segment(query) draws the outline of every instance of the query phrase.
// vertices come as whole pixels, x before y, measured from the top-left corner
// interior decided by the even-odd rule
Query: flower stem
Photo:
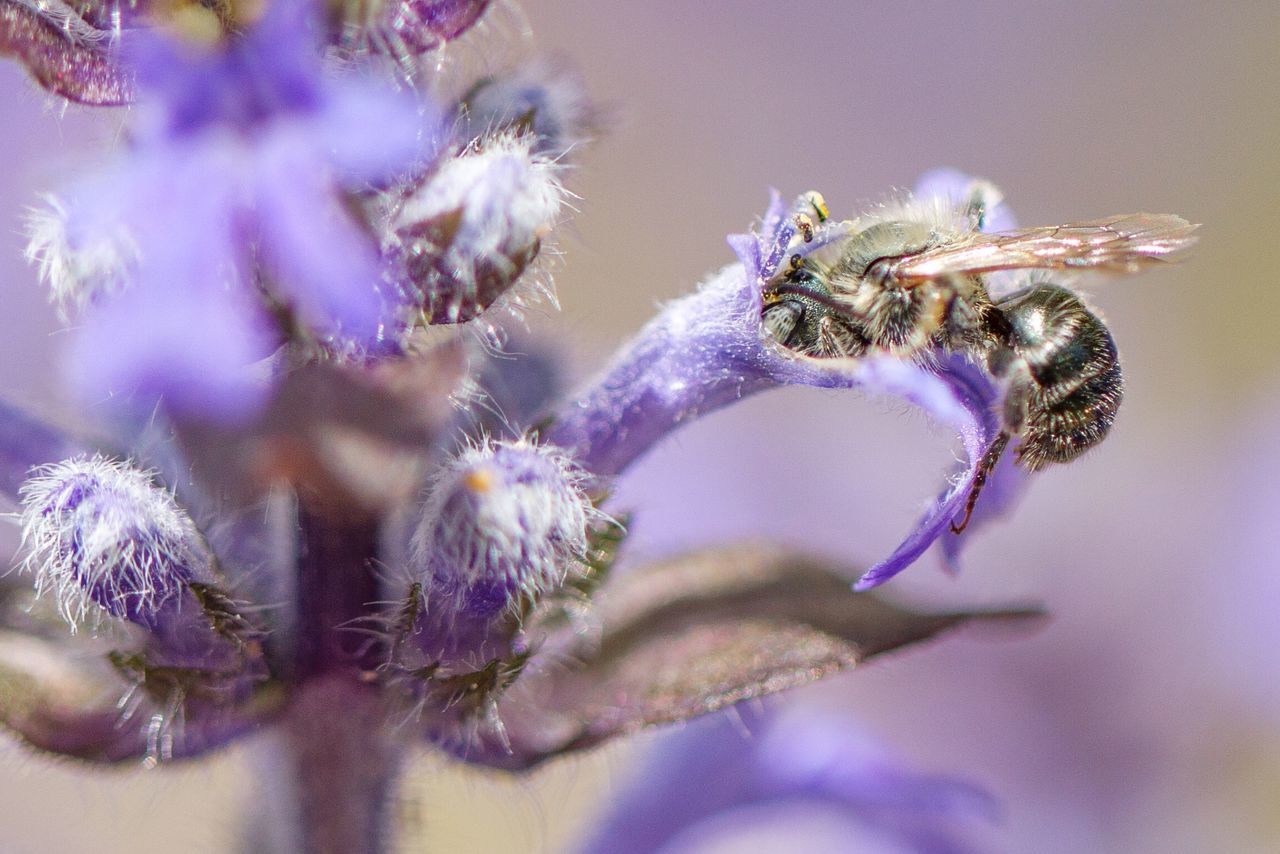
[[[379,598],[373,560],[377,544],[377,524],[368,518],[346,518],[307,507],[305,500],[300,508],[301,546],[298,558],[298,607],[296,673],[297,690],[284,723],[282,744],[289,780],[284,789],[291,798],[292,838],[283,849],[316,854],[379,854],[389,849],[393,838],[392,799],[402,752],[395,743],[387,706],[379,685],[369,677],[378,663],[380,650],[363,635],[347,630]]]
[[[393,796],[402,753],[393,739],[385,705],[376,686],[359,685],[344,677],[331,676],[306,683],[290,708],[283,735],[291,783],[294,836],[290,848],[306,854],[380,854],[391,849],[394,837]]]

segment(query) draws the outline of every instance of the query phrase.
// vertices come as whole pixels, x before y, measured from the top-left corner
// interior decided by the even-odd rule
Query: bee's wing
[[[912,281],[925,281],[951,274],[976,274],[1018,269],[1086,269],[1130,273],[1188,247],[1197,239],[1191,232],[1198,227],[1175,215],[1138,213],[1058,226],[1046,226],[989,234],[976,233],[962,240],[899,259],[893,264],[892,275],[909,286]]]

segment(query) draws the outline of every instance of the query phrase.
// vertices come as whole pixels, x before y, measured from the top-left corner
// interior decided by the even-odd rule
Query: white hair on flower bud
[[[50,288],[50,298],[65,321],[102,299],[114,295],[124,287],[127,275],[136,258],[136,252],[124,235],[109,236],[97,235],[87,238],[73,235],[69,228],[69,213],[65,204],[55,196],[47,195],[44,207],[31,209],[26,217],[27,246],[24,254],[27,261],[35,265],[40,279]]]
[[[105,611],[118,618],[153,614],[166,600],[179,594],[184,581],[211,579],[213,559],[195,524],[170,493],[152,483],[152,474],[124,462],[96,455],[85,458],[76,458],[36,468],[20,489],[23,544],[27,553],[21,569],[33,573],[38,596],[51,595],[73,631],[87,616]]]
[[[411,567],[426,589],[429,609],[433,592],[446,594],[456,612],[467,607],[478,591],[497,592],[506,607],[516,606],[521,595],[533,598],[563,584],[569,570],[586,552],[588,527],[601,515],[583,490],[584,473],[556,449],[525,442],[487,442],[463,451],[440,471],[432,485],[412,541]]]
[[[517,259],[552,231],[560,216],[566,192],[557,175],[558,167],[546,156],[533,152],[534,139],[526,134],[510,132],[483,139],[442,164],[438,171],[405,201],[395,221],[395,229],[404,229],[457,212],[461,213],[456,235],[443,253],[447,264],[464,283],[481,263],[509,265],[514,271]]]

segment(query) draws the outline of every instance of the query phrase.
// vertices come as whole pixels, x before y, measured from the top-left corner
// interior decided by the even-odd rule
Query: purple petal
[[[372,80],[354,77],[335,81],[328,85],[327,104],[308,122],[305,132],[309,144],[316,146],[336,173],[337,179],[345,186],[357,186],[363,183],[379,184],[408,169],[418,162],[432,158],[440,145],[443,132],[438,114],[427,102],[416,99],[407,91],[396,92],[378,85]]]
[[[961,515],[978,470],[978,465],[1001,432],[1001,424],[995,412],[998,390],[986,374],[957,356],[950,361],[936,378],[947,384],[950,393],[925,392],[904,383],[900,387],[900,395],[928,411],[959,433],[967,458],[966,466],[925,512],[907,537],[889,557],[873,566],[855,585],[855,589],[865,590],[883,583],[910,565],[924,553],[932,543],[947,532],[952,521]],[[928,402],[923,395],[928,394],[936,399]],[[945,409],[940,405],[944,401],[951,403]]]
[[[140,158],[130,158],[95,181],[84,183],[69,206],[69,229],[80,239],[123,239],[136,247],[140,256],[129,288],[92,309],[72,351],[73,382],[86,399],[96,402],[111,393],[141,393],[147,400],[159,395],[189,414],[202,410],[234,420],[247,416],[264,401],[265,385],[251,366],[276,349],[271,324],[244,281],[243,256],[233,247],[244,222],[237,215],[245,183],[234,147],[177,146]]]
[[[1031,474],[1024,467],[1017,465],[1014,454],[1006,453],[988,478],[979,500],[965,529],[961,534],[943,537],[940,544],[945,568],[953,574],[959,571],[960,554],[976,532],[983,529],[992,521],[1007,517],[1018,504],[1030,482]]]
[[[72,352],[73,379],[82,398],[95,403],[112,394],[139,395],[144,402],[160,397],[177,411],[194,416],[214,414],[231,422],[252,416],[266,400],[268,386],[253,366],[273,349],[266,322],[253,305],[246,304],[242,297],[213,282],[199,289],[190,281],[187,288],[168,291],[139,285],[96,312],[80,333]]]
[[[310,328],[369,341],[389,317],[380,289],[382,270],[371,238],[357,227],[340,204],[323,164],[298,156],[286,137],[259,151],[255,174],[256,221],[262,233],[264,253],[279,278],[273,283]]]
[[[756,754],[756,772],[773,775],[775,791],[803,791],[815,795],[825,795],[868,808],[917,810],[923,814],[968,819],[996,820],[1000,812],[992,795],[966,782],[940,777],[927,777],[905,771],[887,748],[850,724],[849,720],[813,706],[793,705],[777,716],[765,731]]]
[[[699,721],[662,741],[580,852],[631,852],[703,850],[686,845],[695,839],[728,841],[733,835],[732,818],[743,818],[745,807],[835,808],[850,824],[847,829],[859,840],[869,833],[895,851],[967,851],[963,838],[964,825],[993,818],[996,806],[990,795],[965,781],[911,771],[849,721],[799,705],[759,720],[748,711],[740,711],[738,721],[719,715]]]
[[[952,168],[938,168],[925,173],[919,178],[915,186],[914,195],[919,198],[938,197],[947,199],[954,205],[962,205],[966,203],[977,179],[973,176]],[[1017,228],[1017,221],[1009,205],[1002,200],[997,204],[987,209],[984,219],[983,231],[989,233],[1007,231]]]
[[[917,405],[961,435],[968,461],[965,471],[934,504],[891,557],[875,566],[859,581],[859,590],[881,583],[914,562],[943,532],[962,508],[980,461],[1000,430],[993,410],[997,390],[977,369],[956,358],[934,370],[892,359],[820,360],[799,357],[767,340],[760,324],[761,298],[757,277],[746,274],[741,265],[731,265],[691,295],[668,305],[584,394],[563,408],[547,438],[571,450],[581,465],[601,478],[617,475],[679,425],[762,390],[784,385],[855,389],[868,393],[894,395]],[[745,241],[737,241],[738,250],[749,257],[752,253]]]

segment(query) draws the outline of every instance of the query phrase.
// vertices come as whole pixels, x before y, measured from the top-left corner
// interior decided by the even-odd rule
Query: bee
[[[789,259],[764,283],[762,324],[783,347],[814,358],[844,358],[883,353],[930,365],[940,352],[967,354],[1002,385],[1001,432],[979,464],[961,521],[950,526],[956,534],[965,529],[985,482],[1014,437],[1018,437],[1017,462],[1033,472],[1051,463],[1067,463],[1106,438],[1122,400],[1123,380],[1116,346],[1108,327],[1064,283],[1078,270],[1133,273],[1192,245],[1195,226],[1175,215],[1138,213],[1070,224],[991,232],[985,231],[987,216],[1001,200],[999,190],[985,181],[974,181],[959,202],[941,198],[909,199],[852,221],[830,222],[825,202],[817,192],[803,195],[794,216]]]

